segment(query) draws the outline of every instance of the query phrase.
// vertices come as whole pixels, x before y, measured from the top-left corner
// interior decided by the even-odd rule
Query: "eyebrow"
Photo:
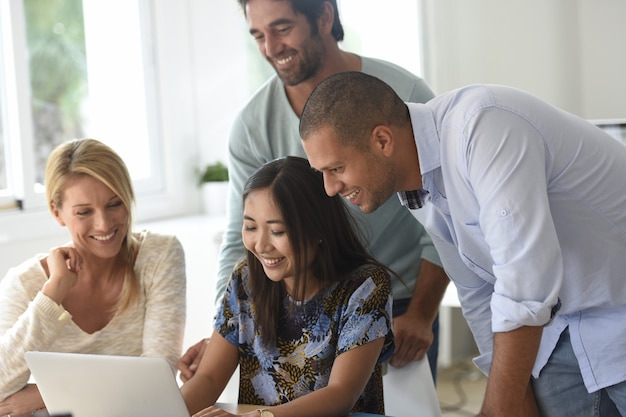
[[[318,168],[312,168],[315,170],[323,174],[324,172],[344,166],[344,164],[343,163],[335,162],[331,162],[322,167]]]
[[[80,203],[78,204],[72,205],[72,208],[82,207],[91,206],[91,204],[89,203]],[[120,199],[121,200],[117,194],[113,194],[107,201],[107,203],[109,203],[114,200],[116,199]]]
[[[273,28],[277,26],[289,24],[293,24],[295,22],[291,19],[285,18],[281,18],[274,21],[269,24],[269,27]],[[262,31],[261,30],[256,28],[250,28],[249,32],[252,36],[253,35],[257,33]]]
[[[270,224],[279,224],[283,225],[284,223],[284,221],[280,220],[270,220],[265,223]],[[246,215],[244,215],[244,220],[248,220],[251,221],[256,222],[256,220],[250,216]]]

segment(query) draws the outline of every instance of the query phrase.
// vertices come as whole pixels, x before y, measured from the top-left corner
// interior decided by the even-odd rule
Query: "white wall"
[[[622,0],[526,0],[517,2],[496,0],[421,0],[423,17],[425,54],[425,78],[438,94],[471,83],[496,83],[510,85],[524,89],[562,108],[589,119],[626,117],[626,56],[623,52],[626,48],[626,3]]]
[[[196,138],[199,147],[198,164],[227,160],[227,144],[230,127],[239,109],[250,98],[250,89],[246,53],[251,37],[243,14],[236,0],[187,0],[190,6],[190,47],[193,61],[192,76],[194,87],[194,106]],[[178,4],[179,0],[170,3]]]

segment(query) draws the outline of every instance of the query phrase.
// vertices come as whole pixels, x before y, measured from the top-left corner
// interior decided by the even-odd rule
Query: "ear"
[[[54,217],[61,226],[66,226],[66,225],[60,213],[60,209],[54,202],[50,202],[51,210],[52,213]]]
[[[331,3],[326,0],[323,4],[323,9],[320,15],[317,20],[318,30],[320,34],[329,34],[332,32],[332,28],[334,23],[334,9]]]
[[[371,136],[371,144],[373,149],[379,152],[383,155],[387,157],[391,156],[393,152],[394,145],[393,136],[393,131],[389,126],[385,125],[378,125],[373,128]]]

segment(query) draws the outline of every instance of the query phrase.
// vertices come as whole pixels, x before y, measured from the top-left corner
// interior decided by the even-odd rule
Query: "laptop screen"
[[[75,417],[190,417],[187,408],[177,383],[173,370],[165,359],[157,358],[50,352],[26,352],[25,357],[49,413],[55,415],[68,413]]]

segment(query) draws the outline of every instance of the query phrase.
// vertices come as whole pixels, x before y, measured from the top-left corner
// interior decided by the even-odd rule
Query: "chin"
[[[380,206],[381,205],[371,204],[362,204],[364,205],[359,205],[359,210],[360,208],[361,212],[368,214],[373,212],[379,208]]]

